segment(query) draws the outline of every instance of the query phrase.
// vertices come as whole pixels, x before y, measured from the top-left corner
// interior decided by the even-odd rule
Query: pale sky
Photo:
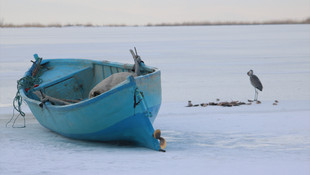
[[[160,23],[189,22],[197,22],[208,21],[212,22],[225,21],[256,21],[258,22],[272,20],[283,20],[287,19],[298,20],[302,20],[310,17],[310,0],[0,0],[0,20],[5,23],[12,23],[16,24],[33,23],[49,24],[53,23],[66,24],[70,23],[74,24],[79,23],[83,24],[90,23],[98,25],[109,24],[144,25],[149,23],[156,24]]]

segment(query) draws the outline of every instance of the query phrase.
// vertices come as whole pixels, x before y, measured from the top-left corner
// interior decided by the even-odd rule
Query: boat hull
[[[143,146],[157,150],[160,150],[159,142],[152,136],[154,129],[152,125],[158,113],[161,101],[160,72],[161,71],[157,70],[153,72],[139,77],[128,77],[127,80],[116,87],[94,98],[87,98],[77,103],[62,106],[56,105],[52,105],[49,101],[40,106],[41,101],[37,100],[23,90],[20,92],[32,112],[41,125],[51,130],[64,136],[76,139],[98,141],[127,141],[136,143],[141,146]],[[47,91],[52,89],[49,83],[44,83],[37,88]],[[92,68],[102,64],[111,64],[107,62],[96,62],[91,64]],[[135,104],[140,92],[143,92],[141,103]],[[97,72],[93,68],[91,72]],[[56,84],[59,86],[62,82]],[[71,60],[74,62],[79,60]],[[66,80],[64,81],[73,82],[71,81]],[[58,91],[59,87],[55,90]],[[71,85],[67,85],[69,88]]]

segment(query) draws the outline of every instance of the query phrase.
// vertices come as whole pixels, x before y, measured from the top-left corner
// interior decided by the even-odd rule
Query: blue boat
[[[30,79],[39,79],[38,84],[32,82],[30,87],[22,86],[19,90],[20,95],[27,104],[35,117],[41,125],[59,134],[70,138],[83,140],[108,142],[120,141],[124,141],[163,152],[167,142],[160,135],[160,130],[154,130],[152,125],[158,113],[161,103],[161,85],[160,70],[156,68],[144,65],[141,61],[142,65],[139,76],[128,76],[125,80],[109,90],[92,98],[89,98],[89,92],[98,84],[112,75],[122,72],[133,73],[134,64],[124,64],[107,61],[97,61],[85,59],[42,59],[35,55],[36,60],[26,74],[24,78],[31,77]],[[29,81],[24,79],[23,81]]]

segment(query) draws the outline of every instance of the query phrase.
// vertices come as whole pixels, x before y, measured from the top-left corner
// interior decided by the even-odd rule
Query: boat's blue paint
[[[96,141],[101,140],[106,141],[104,140],[113,141],[130,141],[135,143],[138,145],[144,146],[155,149],[155,150],[159,150],[160,148],[158,144],[158,140],[152,137],[152,134],[154,131],[151,121],[145,117],[144,113],[141,113],[134,115],[127,118],[117,123],[112,126],[97,132],[84,134],[71,134],[59,133],[59,134],[72,138],[76,139],[91,140]],[[158,110],[159,106],[154,109],[154,110]],[[122,130],[122,133],[119,133],[120,129]]]
[[[145,66],[143,74],[137,77],[128,76],[127,80],[110,90],[94,98],[88,98],[89,91],[100,81],[108,76],[108,72],[113,73],[124,71],[130,71],[133,65],[108,62],[109,61],[96,61],[80,59],[54,59],[43,61],[42,75],[40,77],[43,81],[40,85],[33,90],[27,93],[22,89],[21,94],[39,123],[45,127],[55,132],[68,137],[76,139],[103,141],[132,141],[146,147],[159,150],[159,142],[152,137],[154,130],[152,124],[156,117],[160,107],[161,101],[161,92],[160,71],[156,68]],[[47,101],[42,107],[38,106],[41,102],[31,92],[36,90],[40,90],[54,97],[62,99],[73,99],[79,96],[84,99],[80,102],[68,105],[53,105]],[[134,109],[134,96],[137,88],[144,94],[143,103],[139,103]],[[151,115],[146,115],[149,111]],[[77,96],[73,94],[81,94]]]

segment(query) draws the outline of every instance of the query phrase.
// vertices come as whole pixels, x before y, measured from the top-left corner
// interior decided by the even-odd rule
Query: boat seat
[[[77,100],[79,101],[87,97],[87,92],[86,94],[84,88],[84,84],[85,84],[89,83],[87,78],[84,80],[80,78],[78,78],[82,76],[86,77],[92,73],[92,68],[90,67],[86,67],[84,68],[79,70],[71,73],[65,76],[55,80],[54,81],[44,82],[37,87],[33,89],[33,92],[38,91],[40,91],[45,94],[51,97],[59,99]]]

